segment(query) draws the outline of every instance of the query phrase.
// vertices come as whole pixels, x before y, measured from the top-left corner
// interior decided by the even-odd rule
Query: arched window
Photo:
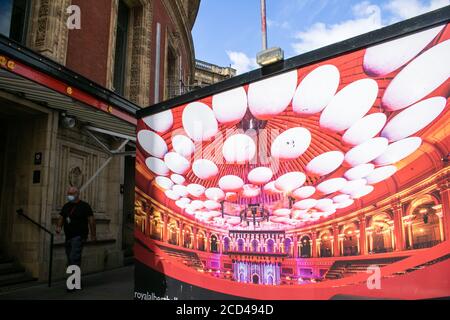
[[[372,252],[376,253],[380,253],[389,252],[393,251],[393,246],[392,242],[393,238],[391,227],[393,223],[389,215],[385,213],[381,213],[376,215],[372,217],[370,225],[372,228]]]
[[[343,249],[343,255],[346,256],[352,256],[357,255],[359,254],[358,249],[357,230],[356,226],[353,223],[351,224],[344,227]]]
[[[258,240],[254,239],[252,241],[252,251],[254,252],[258,252],[258,247],[259,243]]]
[[[289,255],[291,255],[291,240],[290,238],[286,238],[284,241],[284,252]]]
[[[238,248],[237,248],[239,252],[243,252],[244,250],[244,240],[240,238],[239,240],[238,238],[237,245]]]
[[[411,229],[412,233],[412,249],[418,249],[431,247],[441,242],[442,241],[440,233],[440,222],[435,209],[433,209],[434,203],[430,202],[428,203],[422,204],[416,207],[413,212],[414,217],[412,221]]]
[[[230,238],[226,237],[224,239],[224,252],[228,252],[230,249]]]
[[[199,232],[197,236],[198,247],[197,249],[201,251],[205,251],[205,246],[206,248],[205,243],[205,236],[203,232]]]
[[[274,253],[274,240],[272,239],[268,239],[267,242],[267,252],[270,253]]]
[[[310,258],[311,256],[311,247],[310,240],[309,236],[303,236],[300,241],[300,257],[305,258]]]
[[[331,239],[333,238],[330,232],[329,231],[325,231],[320,237],[320,257],[331,257],[332,255],[332,250]]]
[[[211,237],[210,250],[211,252],[216,253],[218,252],[218,245],[217,241],[218,243],[217,237],[216,235],[212,235]]]

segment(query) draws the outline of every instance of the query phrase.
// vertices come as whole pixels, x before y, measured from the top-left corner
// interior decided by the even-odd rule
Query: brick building
[[[88,273],[123,266],[124,252],[130,252],[132,238],[134,187],[135,112],[140,108],[177,95],[193,81],[195,55],[191,32],[199,6],[199,0],[65,0],[59,1],[37,0],[7,0],[0,4],[0,133],[0,262],[14,262],[5,267],[8,275],[0,279],[0,287],[32,278],[43,280],[48,279],[51,250],[53,250],[53,278],[59,278],[65,274],[65,261],[63,236],[55,236],[55,243],[50,250],[50,237],[41,229],[16,213],[19,209],[35,222],[53,232],[58,213],[65,201],[65,192],[69,185],[82,188],[82,197],[92,205],[97,222],[97,243],[87,243],[83,259],[83,272]],[[69,29],[67,21],[77,13],[81,29]]]

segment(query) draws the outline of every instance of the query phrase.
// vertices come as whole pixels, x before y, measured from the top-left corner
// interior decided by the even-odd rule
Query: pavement
[[[86,275],[82,278],[82,290],[78,290],[74,292],[66,292],[66,280],[54,282],[50,288],[45,284],[39,284],[4,293],[0,293],[0,300],[132,300],[134,295],[134,265],[94,274]]]

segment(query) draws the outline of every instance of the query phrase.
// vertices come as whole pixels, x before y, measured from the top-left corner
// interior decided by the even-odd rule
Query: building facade
[[[202,88],[225,80],[230,78],[236,75],[236,70],[230,67],[222,67],[206,62],[199,60],[195,60],[195,72],[194,89]]]
[[[180,94],[180,84],[187,85],[194,80],[194,49],[191,32],[199,6],[198,0],[104,0],[94,1],[80,0],[46,1],[11,0],[2,2],[2,16],[0,58],[0,119],[1,123],[0,182],[0,254],[21,265],[32,278],[43,280],[49,278],[50,236],[17,213],[18,209],[52,233],[61,208],[65,202],[65,192],[70,185],[82,188],[81,197],[92,205],[97,223],[97,242],[87,242],[81,270],[85,273],[95,272],[123,265],[124,251],[130,254],[133,237],[135,120],[134,113],[140,108]],[[65,275],[64,235],[55,236],[53,250],[53,277],[59,278]]]

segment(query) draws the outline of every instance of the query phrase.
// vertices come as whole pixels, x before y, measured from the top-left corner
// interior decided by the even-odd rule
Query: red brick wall
[[[111,0],[73,0],[71,4],[80,6],[81,12],[81,30],[69,30],[67,59],[66,64],[67,67],[101,85],[106,86],[107,67],[110,23],[111,7]]]

